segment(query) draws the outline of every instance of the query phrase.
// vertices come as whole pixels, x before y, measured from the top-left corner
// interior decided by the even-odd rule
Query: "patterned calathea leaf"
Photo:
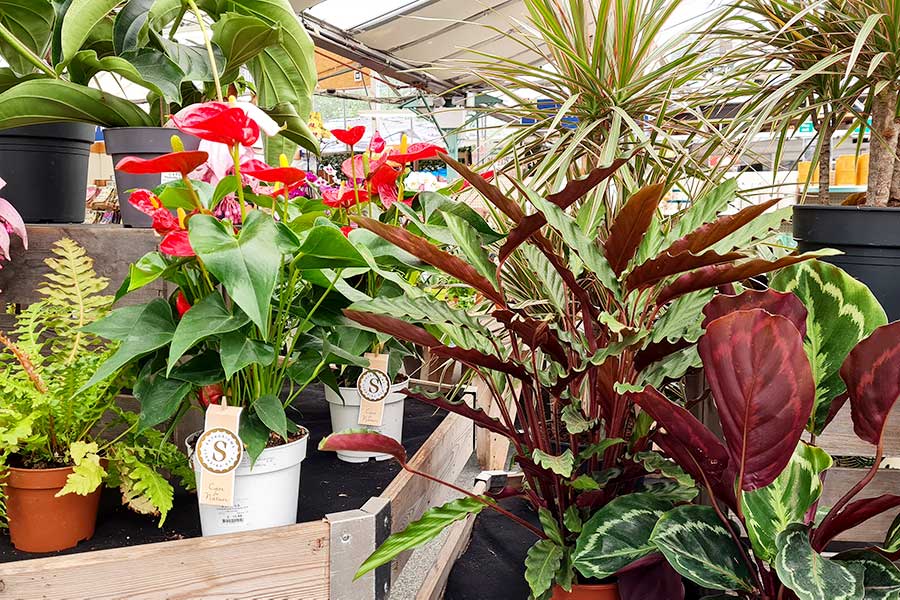
[[[740,550],[712,507],[706,506],[684,505],[673,509],[662,516],[652,532],[651,540],[675,570],[688,579],[708,589],[750,592],[754,589],[748,568],[742,559]]]
[[[834,560],[841,562],[856,575],[858,591],[861,587],[863,600],[900,600],[900,569],[886,557],[873,551],[867,550],[852,550],[835,555]]]
[[[800,442],[784,471],[769,485],[759,489],[741,494],[741,502],[748,534],[756,555],[767,562],[772,562],[777,553],[776,537],[792,523],[804,523],[808,510],[818,499],[821,493],[822,485],[819,475],[833,464],[831,458],[823,449]]]
[[[809,430],[818,435],[825,426],[832,401],[845,391],[846,387],[839,374],[840,367],[853,347],[878,327],[888,322],[885,312],[869,289],[836,266],[816,260],[785,267],[773,278],[770,285],[777,290],[795,293],[807,308],[807,333],[804,347],[810,362],[816,386],[815,409],[808,425]]]
[[[534,598],[543,598],[550,589],[555,576],[560,568],[564,555],[563,547],[548,539],[542,539],[535,543],[528,551],[525,561],[525,577]]]
[[[733,464],[738,473],[737,488],[748,492],[771,484],[787,465],[799,441],[812,410],[815,390],[809,363],[803,350],[803,340],[798,330],[790,320],[780,315],[774,315],[762,309],[733,312],[710,323],[698,347],[719,415],[726,444]]]
[[[673,506],[671,502],[646,493],[636,493],[618,497],[596,512],[585,524],[577,540],[575,552],[573,556],[575,569],[587,578],[602,579],[611,576],[624,567],[654,551],[655,547],[649,538],[659,518]]]
[[[826,558],[815,551],[810,544],[808,527],[801,524],[792,524],[776,538],[778,552],[775,562],[776,571],[781,582],[801,600],[863,600],[855,574],[840,563]]]

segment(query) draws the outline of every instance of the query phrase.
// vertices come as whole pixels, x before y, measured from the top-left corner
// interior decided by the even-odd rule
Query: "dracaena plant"
[[[449,157],[443,158],[503,216],[507,233],[495,248],[487,247],[481,234],[467,223],[460,223],[460,242],[452,254],[413,232],[357,215],[353,221],[476,290],[483,299],[478,309],[465,311],[429,297],[381,299],[356,304],[344,313],[359,325],[429,348],[434,355],[462,362],[484,379],[500,409],[498,418],[452,399],[409,390],[412,397],[473,419],[476,425],[508,438],[527,484],[522,492],[538,512],[542,526],[525,566],[534,597],[547,597],[554,582],[568,589],[577,576],[572,563],[578,533],[597,511],[623,495],[640,492],[647,501],[663,507],[692,499],[698,490],[681,469],[655,452],[650,437],[652,419],[640,411],[627,391],[680,378],[690,366],[700,366],[695,343],[702,332],[700,311],[718,287],[807,260],[811,255],[790,255],[772,261],[754,256],[753,246],[770,236],[784,214],[763,215],[774,201],[720,216],[734,195],[734,182],[725,183],[675,218],[661,222],[655,215],[665,187],[651,184],[634,194],[598,229],[579,218],[577,201],[614,174],[627,160],[621,158],[544,198],[512,181],[526,206]],[[363,566],[362,572],[378,566],[465,514],[487,508],[503,511],[490,497],[468,497],[431,512],[384,544]],[[369,433],[337,433],[323,442],[322,449],[362,448],[377,445],[402,457],[389,441]],[[607,577],[629,567],[636,558],[624,553]],[[522,272],[530,273],[530,285],[522,284]]]
[[[711,506],[682,506],[654,511],[652,532],[627,546],[634,553],[662,555],[676,571],[705,588],[732,592],[742,598],[863,599],[888,597],[900,591],[900,571],[891,561],[897,549],[896,533],[888,535],[884,547],[850,551],[829,558],[822,554],[835,537],[877,515],[900,506],[900,494],[857,498],[875,476],[881,463],[886,421],[900,395],[900,323],[886,324],[885,314],[867,288],[832,265],[811,261],[779,272],[772,280],[773,289],[716,296],[704,309],[704,335],[697,344],[721,426],[723,441],[688,411],[649,386],[631,397],[658,422],[650,439],[702,485],[714,501]],[[855,434],[875,447],[873,466],[830,507],[819,507],[820,495],[833,459],[814,441],[848,399]],[[576,567],[585,571],[602,570],[612,558],[598,528],[586,526],[575,557]],[[740,540],[741,528],[749,535],[749,545]]]

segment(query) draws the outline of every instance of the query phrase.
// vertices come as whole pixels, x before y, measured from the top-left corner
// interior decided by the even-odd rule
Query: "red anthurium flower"
[[[346,159],[342,164],[341,170],[349,179],[364,179],[371,175],[381,167],[390,157],[384,155],[375,160],[368,160],[368,172],[366,172],[366,163],[363,155],[356,155],[351,158]]]
[[[351,225],[347,225],[349,226],[344,226],[340,228],[341,231],[344,236],[348,238],[349,234],[355,227]]]
[[[259,139],[260,130],[258,124],[250,118],[242,108],[222,102],[208,102],[187,107],[172,117],[172,121],[179,130],[209,141],[223,143],[230,146],[240,145],[251,146]]]
[[[378,154],[382,153],[385,149],[386,145],[385,141],[378,131],[376,131],[370,141],[368,149],[371,154]]]
[[[218,404],[224,394],[223,386],[218,383],[201,387],[199,393],[199,402],[205,409],[212,404]]]
[[[365,126],[356,126],[348,130],[338,129],[330,130],[331,134],[338,140],[350,146],[353,146],[359,142],[365,133]]]
[[[186,312],[191,308],[191,304],[188,301],[183,292],[180,289],[176,298],[176,309],[178,313],[179,317],[183,317]]]
[[[115,168],[120,171],[131,174],[150,174],[170,172],[179,172],[183,175],[190,173],[207,161],[209,155],[203,151],[185,151],[181,152],[174,152],[150,159],[144,159],[132,156],[126,157],[119,161]]]
[[[165,208],[159,208],[154,211],[152,215],[152,226],[155,231],[161,235],[164,235],[172,231],[180,229],[179,222],[177,218],[172,212]]]
[[[255,165],[250,168],[242,167],[242,173],[263,181],[271,183],[276,182],[282,183],[286,188],[291,188],[305,181],[306,177],[306,172],[300,169],[292,167],[284,167],[272,168],[267,166],[258,169]]]
[[[428,143],[417,143],[409,145],[406,153],[399,153],[390,155],[388,160],[400,164],[405,164],[421,160],[431,159],[437,157],[438,153],[446,154],[447,150],[439,146]]]
[[[168,232],[162,240],[159,246],[161,252],[170,256],[181,257],[192,257],[196,254],[191,247],[187,231],[181,229]]]
[[[162,204],[159,198],[149,190],[143,189],[137,189],[129,196],[129,202],[136,208],[145,214],[152,216],[158,209],[162,208]]]
[[[385,208],[389,208],[392,204],[398,200],[397,180],[400,175],[400,170],[395,169],[387,164],[381,164],[372,174],[370,181],[372,187],[378,195]]]
[[[350,189],[339,190],[333,189],[323,191],[323,203],[332,208],[348,208],[356,204],[369,201],[369,194],[365,190],[348,188]]]
[[[491,181],[494,177],[495,173],[492,169],[479,174],[486,181]],[[464,190],[472,186],[468,181],[464,181],[460,189],[460,190]]]

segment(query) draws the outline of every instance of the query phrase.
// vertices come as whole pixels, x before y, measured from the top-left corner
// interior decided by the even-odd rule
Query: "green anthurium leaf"
[[[139,289],[160,278],[169,265],[163,255],[157,251],[151,251],[130,265],[127,292],[129,292]]]
[[[298,145],[316,155],[320,154],[320,148],[319,141],[309,127],[306,119],[301,118],[296,107],[288,103],[282,102],[263,110],[283,128],[280,134],[272,138],[267,138],[266,143],[273,143],[273,147],[266,146],[267,162],[274,162],[280,154],[292,155]]]
[[[559,528],[558,524],[552,514],[548,509],[541,507],[538,511],[539,520],[543,530],[550,540],[557,544],[564,545],[562,533]]]
[[[820,475],[832,465],[832,459],[827,453],[819,448],[800,441],[786,469],[769,485],[753,491],[741,493],[740,499],[747,529],[755,554],[767,562],[772,563],[777,553],[776,537],[792,523],[804,523],[807,511],[818,499],[822,490]]]
[[[874,551],[861,549],[842,552],[833,557],[834,561],[842,563],[853,572],[857,580],[857,585],[861,584],[864,593],[860,600],[900,600],[900,569],[886,557]]]
[[[484,502],[493,502],[484,496],[482,500],[469,497],[464,497],[427,510],[420,519],[411,523],[402,531],[392,534],[360,567],[356,574],[356,579],[380,566],[390,562],[401,553],[419,546],[435,538],[447,527],[455,522],[464,518],[471,514],[478,514],[487,506]]]
[[[193,387],[191,383],[186,381],[167,378],[160,373],[151,379],[146,380],[139,390],[135,388],[135,395],[141,406],[141,410],[138,422],[138,432],[143,431],[166,421],[176,414],[182,403]]]
[[[271,431],[286,439],[287,435],[287,420],[284,408],[278,398],[273,395],[270,394],[259,397],[252,405],[253,409],[255,413],[266,427]]]
[[[144,305],[128,306],[113,310],[106,316],[85,327],[84,330],[108,339],[120,341],[119,347],[94,373],[88,382],[80,388],[79,392],[89,388],[116,372],[121,367],[135,359],[170,343],[175,331],[175,324],[170,305],[165,300],[158,298]]]
[[[212,41],[221,48],[226,60],[226,66],[221,78],[224,83],[232,81],[239,75],[239,69],[266,48],[280,43],[282,36],[280,26],[267,23],[255,17],[233,13],[225,13],[220,15],[212,27],[213,32]]]
[[[598,422],[595,420],[588,420],[584,415],[580,407],[573,404],[568,404],[562,409],[561,418],[568,432],[572,434],[582,433],[591,429]]]
[[[213,187],[208,183],[200,181],[192,180],[189,187],[182,179],[168,182],[156,188],[154,192],[165,207],[174,210],[181,208],[191,212],[195,207],[195,202],[193,198],[192,189],[196,194],[204,208],[210,208],[214,191]]]
[[[557,456],[548,454],[538,449],[533,449],[532,458],[536,464],[564,477],[570,477],[574,466],[574,456],[570,449],[566,449],[562,455]]]
[[[241,415],[241,419],[239,427],[239,436],[246,447],[247,453],[253,464],[266,447],[269,439],[269,429],[260,419],[255,413],[249,413],[245,410]]]
[[[564,523],[565,527],[569,532],[578,534],[576,533],[582,532],[583,524],[578,508],[574,506],[570,506],[566,510],[564,516]]]
[[[250,339],[243,333],[239,331],[233,331],[220,337],[221,364],[227,379],[231,378],[235,373],[252,364],[269,365],[275,360],[276,354],[275,349],[263,342]]]
[[[154,126],[148,114],[130,101],[95,89],[58,79],[33,79],[21,83],[0,94],[0,129],[51,122],[85,122],[109,127]]]
[[[209,208],[214,209],[228,194],[236,193],[239,187],[240,181],[235,175],[230,175],[221,179],[215,187],[211,203]]]
[[[119,10],[115,17],[113,27],[113,43],[116,53],[120,55],[127,52],[133,51],[143,46],[147,41],[146,28],[151,9],[156,0],[130,0]]]
[[[366,267],[368,264],[351,242],[341,232],[338,228],[327,225],[316,225],[309,230],[298,251],[298,258],[294,260],[298,269],[319,269],[324,268],[335,269],[351,267]]]
[[[237,330],[249,322],[249,318],[239,308],[233,311],[226,306],[224,299],[220,293],[213,292],[190,308],[182,317],[177,326],[170,345],[167,367],[167,375],[171,373],[177,362],[187,351],[200,341],[209,337],[221,335]]]
[[[428,222],[440,225],[445,224],[444,215],[451,214],[465,221],[480,234],[485,243],[489,244],[505,237],[493,229],[484,218],[468,204],[451,199],[439,193],[433,192],[423,192],[418,195],[419,203],[424,208]]]
[[[168,39],[168,37],[159,35],[155,32],[151,32],[151,37],[155,43],[184,74],[183,81],[194,82],[213,82],[213,72],[210,66],[208,50],[203,46],[182,43]],[[225,58],[219,46],[213,45],[213,51],[217,68],[220,74],[225,67]]]
[[[213,351],[207,351],[192,357],[187,362],[177,365],[168,376],[172,379],[188,382],[199,387],[221,382],[227,378],[220,363],[219,354]]]
[[[477,272],[497,286],[497,266],[491,259],[483,246],[482,241],[477,231],[465,220],[450,213],[445,213],[444,218],[451,233],[460,251]]]
[[[67,476],[66,483],[54,496],[58,497],[71,493],[85,496],[95,491],[101,484],[107,473],[101,464],[101,458],[98,454],[99,448],[96,442],[75,441],[70,446],[70,452],[74,465],[71,473]]]
[[[62,24],[61,37],[62,58],[66,61],[71,60],[77,52],[81,50],[85,42],[89,37],[93,29],[119,4],[120,0],[73,0],[69,6]]]
[[[628,494],[614,499],[599,510],[584,524],[577,540],[573,559],[575,569],[586,578],[603,579],[612,575],[624,567],[656,550],[650,535],[661,516],[672,507],[672,503],[647,494]]]
[[[720,590],[732,590],[748,592],[753,590],[751,575],[741,556],[739,549],[712,507],[687,505],[674,508],[661,517],[654,528],[650,539],[666,558],[671,566],[684,577],[706,588]]]
[[[544,539],[537,542],[528,550],[525,561],[525,577],[534,598],[542,598],[552,585],[563,560],[564,550],[560,545],[550,540]]]
[[[167,60],[165,56],[148,49],[142,59],[138,53],[128,60],[115,56],[98,57],[95,50],[82,50],[73,56],[68,67],[73,81],[86,85],[98,72],[107,72],[114,73],[173,102],[180,102],[181,96],[178,79],[182,74],[176,65]],[[140,70],[136,67],[138,62],[145,68]]]
[[[887,323],[887,318],[883,309],[869,289],[836,266],[817,260],[813,260],[782,269],[771,281],[771,287],[779,291],[792,292],[799,297],[807,309],[807,332],[804,347],[810,362],[816,387],[815,407],[808,428],[815,434],[821,433],[833,399],[846,390],[846,386],[840,376],[839,370],[851,350],[878,327]]]
[[[190,241],[193,248],[209,270],[224,286],[233,300],[259,328],[265,338],[268,334],[268,310],[282,263],[282,255],[275,243],[277,232],[272,217],[258,210],[251,210],[238,237],[231,229],[214,217],[206,215],[196,215],[189,220]]]
[[[816,552],[810,545],[808,528],[802,524],[792,524],[777,536],[776,542],[778,551],[775,563],[775,568],[781,582],[801,600],[862,600],[854,574],[839,562],[828,559]]]
[[[53,3],[49,0],[31,0],[26,3],[19,0],[0,0],[0,25],[4,26],[23,46],[38,56],[44,56],[50,44],[54,24],[55,14]],[[32,73],[35,69],[34,65],[23,56],[7,40],[0,40],[0,54],[12,70],[18,75],[26,75]]]

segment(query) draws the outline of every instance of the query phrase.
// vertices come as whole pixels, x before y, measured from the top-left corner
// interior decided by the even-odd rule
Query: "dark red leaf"
[[[320,443],[318,449],[322,451],[350,451],[369,452],[390,455],[404,466],[407,460],[406,452],[402,445],[392,438],[375,432],[362,430],[351,430],[346,432],[334,433],[324,438]]]
[[[644,348],[636,353],[634,359],[634,364],[635,368],[638,372],[642,371],[650,365],[680,350],[687,348],[693,344],[686,339],[682,339],[672,342],[667,339],[664,339],[659,342],[651,342]]]
[[[481,409],[469,406],[463,398],[457,402],[449,400],[443,396],[426,394],[409,390],[403,390],[405,395],[430,405],[462,416],[472,420],[476,425],[494,433],[504,436],[512,440],[518,439],[517,433],[511,431],[500,421],[490,416]]]
[[[440,249],[435,245],[401,228],[382,223],[376,220],[361,216],[352,216],[352,220],[361,226],[371,231],[400,248],[476,289],[500,306],[505,306],[505,300],[489,280],[480,274],[470,265],[459,258]]]
[[[701,254],[693,254],[689,252],[684,252],[674,255],[664,253],[637,266],[627,277],[625,283],[626,288],[630,290],[645,288],[658,282],[667,277],[707,266],[733,262],[746,257],[741,253],[733,252],[721,255],[713,251],[708,251]]]
[[[438,156],[473,187],[477,189],[483,196],[514,222],[518,223],[526,216],[518,204],[508,197],[498,188],[485,180],[478,174],[446,154],[441,154]]]
[[[699,253],[715,244],[754,220],[768,209],[778,203],[782,199],[778,198],[745,208],[736,213],[722,216],[713,221],[702,226],[676,241],[662,253],[677,254],[683,252]]]
[[[701,326],[705,329],[711,322],[720,317],[739,310],[762,309],[772,314],[776,314],[786,317],[795,325],[802,336],[806,335],[806,326],[807,310],[805,306],[795,294],[779,292],[771,289],[767,289],[763,291],[747,290],[738,295],[716,295],[704,308],[702,313],[706,316]]]
[[[619,595],[621,600],[685,600],[685,591],[681,576],[669,564],[659,553],[654,553],[628,566],[617,574]]]
[[[718,473],[707,470],[700,461],[704,458],[699,455],[696,448],[690,446],[669,434],[663,433],[654,436],[653,440],[666,455],[670,457],[690,475],[698,485],[704,487],[708,483],[711,490],[716,499],[724,503],[735,512],[737,508],[737,498],[734,485],[736,475],[733,467],[730,463]]]
[[[330,133],[339,141],[350,146],[353,146],[360,141],[365,133],[365,126],[356,126],[348,130],[338,129],[330,130]]]
[[[710,323],[698,346],[707,379],[717,407],[724,436],[734,467],[738,472],[738,488],[749,492],[765,486],[773,481],[787,465],[795,449],[811,413],[815,396],[815,385],[799,332],[792,322],[783,316],[771,314],[761,309],[730,313]]]
[[[900,394],[900,320],[878,328],[853,348],[840,369],[840,374],[847,386],[855,432],[860,438],[874,445],[878,445],[881,441],[887,419]]]
[[[761,259],[753,259],[736,264],[726,264],[704,267],[683,275],[665,287],[660,293],[656,301],[657,305],[662,305],[682,295],[699,290],[739,281],[773,271],[797,263],[816,258],[817,254],[811,253],[788,256],[772,261]]]
[[[547,322],[531,318],[523,315],[519,315],[509,310],[493,310],[493,316],[522,338],[524,342],[533,348],[539,348],[543,350],[558,363],[564,366],[568,366],[568,359],[565,350],[558,340],[557,336],[550,328]]]
[[[618,275],[622,273],[632,258],[651,223],[663,194],[664,184],[656,184],[643,188],[630,197],[619,212],[610,229],[609,236],[605,243],[605,249],[606,257],[614,272]]]
[[[145,159],[133,156],[125,157],[118,162],[115,169],[130,174],[150,174],[178,172],[185,176],[207,161],[209,153],[202,151],[184,151],[170,153],[150,159]]]
[[[842,533],[886,511],[900,506],[900,496],[892,494],[884,494],[876,497],[859,499],[846,505],[835,518],[823,521],[822,526],[814,531],[812,538],[812,544],[815,549],[821,552],[836,537]]]

